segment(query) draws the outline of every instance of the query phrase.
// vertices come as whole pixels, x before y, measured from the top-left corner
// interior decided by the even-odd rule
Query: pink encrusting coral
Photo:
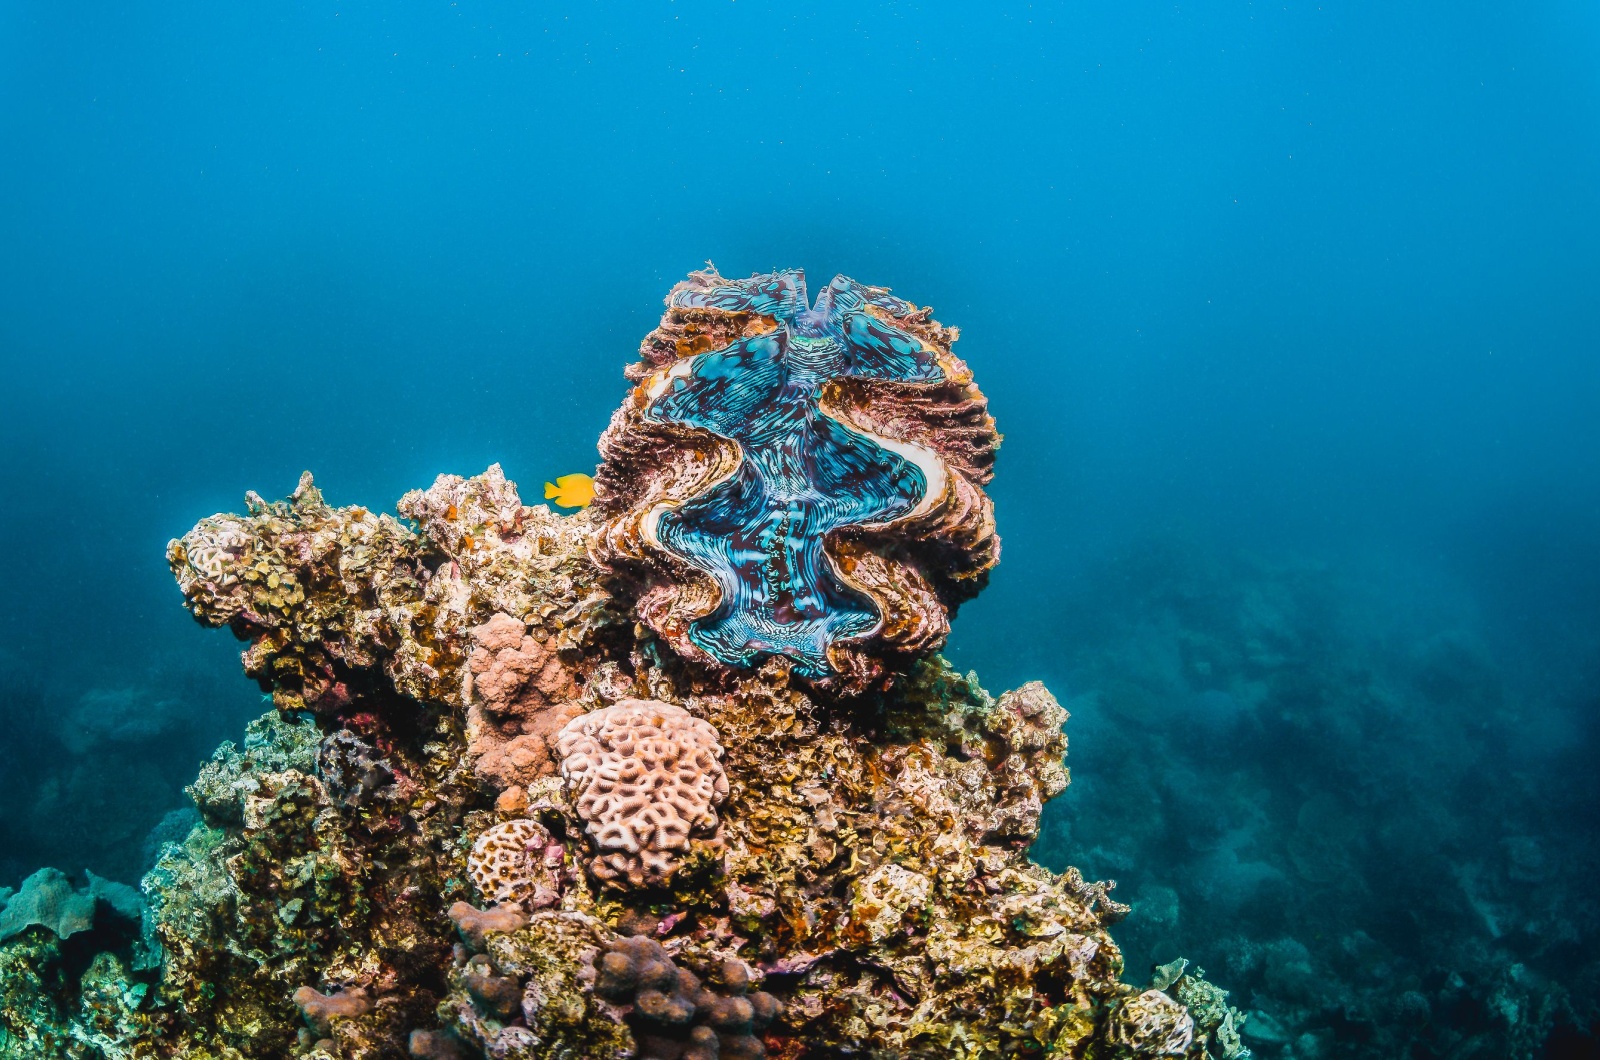
[[[572,699],[575,693],[575,680],[549,644],[542,644],[528,632],[523,622],[499,612],[486,622],[469,630],[474,647],[468,659],[467,720],[469,751],[478,774],[502,789],[521,787],[557,771],[554,739],[564,724],[582,712]]]

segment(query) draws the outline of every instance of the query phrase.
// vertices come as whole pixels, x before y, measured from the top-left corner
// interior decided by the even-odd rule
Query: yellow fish
[[[589,506],[594,496],[594,480],[590,475],[578,473],[559,477],[553,482],[545,482],[545,498],[563,507],[581,508]]]

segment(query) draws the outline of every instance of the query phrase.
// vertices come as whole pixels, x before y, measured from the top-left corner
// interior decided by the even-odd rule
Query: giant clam
[[[594,508],[602,520],[592,552],[632,597],[637,616],[682,656],[713,667],[748,668],[774,656],[787,659],[794,674],[820,684],[856,690],[897,669],[893,658],[923,654],[943,645],[952,609],[981,588],[999,555],[991,502],[984,492],[1000,438],[967,366],[950,351],[958,332],[931,319],[931,311],[839,275],[808,305],[804,275],[799,269],[731,281],[708,269],[673,287],[662,322],[642,343],[642,360],[627,373],[636,384],[603,437]]]

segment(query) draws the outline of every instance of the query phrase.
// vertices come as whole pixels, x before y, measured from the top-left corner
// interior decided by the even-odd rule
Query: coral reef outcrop
[[[486,1057],[498,1060],[934,1058],[1240,1057],[1220,994],[1182,976],[1161,986],[1131,986],[1109,929],[1128,909],[1074,869],[1051,873],[1029,858],[1044,802],[1066,788],[1064,710],[1038,682],[995,698],[936,654],[956,602],[976,591],[998,553],[986,483],[998,436],[966,368],[949,353],[955,333],[883,290],[836,279],[809,309],[798,272],[733,282],[702,272],[676,290],[633,378],[639,383],[605,436],[595,504],[565,518],[524,504],[498,467],[405,495],[395,516],[327,505],[308,474],[284,503],[247,496],[247,514],[212,516],[168,548],[173,573],[195,618],[247,641],[243,664],[276,708],[204,768],[191,791],[202,819],[181,843],[167,843],[146,880],[148,968],[106,951],[97,973],[50,981],[39,927],[0,951],[6,1033],[37,1008],[67,1027],[106,989],[138,1000],[101,1008],[103,1055],[183,1058]]]

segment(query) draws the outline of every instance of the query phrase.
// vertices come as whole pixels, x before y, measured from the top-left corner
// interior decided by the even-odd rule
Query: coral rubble
[[[249,496],[247,514],[209,517],[169,547],[169,561],[193,616],[248,641],[243,663],[277,707],[205,767],[191,792],[203,819],[147,875],[144,943],[160,966],[142,971],[110,951],[75,982],[51,979],[40,928],[26,928],[4,957],[6,1033],[44,1017],[66,1027],[105,989],[139,992],[136,1004],[103,1007],[99,1042],[72,1055],[203,1057],[781,1058],[1242,1057],[1224,995],[1193,975],[1130,986],[1108,927],[1126,912],[1101,884],[1030,861],[1043,803],[1066,788],[1064,711],[1038,682],[994,698],[935,654],[956,603],[977,590],[998,552],[986,482],[998,437],[947,330],[911,304],[840,278],[808,309],[798,272],[732,282],[701,272],[676,289],[604,441],[595,505],[566,517],[525,505],[498,467],[405,495],[396,517],[326,504],[308,474],[284,503]]]

